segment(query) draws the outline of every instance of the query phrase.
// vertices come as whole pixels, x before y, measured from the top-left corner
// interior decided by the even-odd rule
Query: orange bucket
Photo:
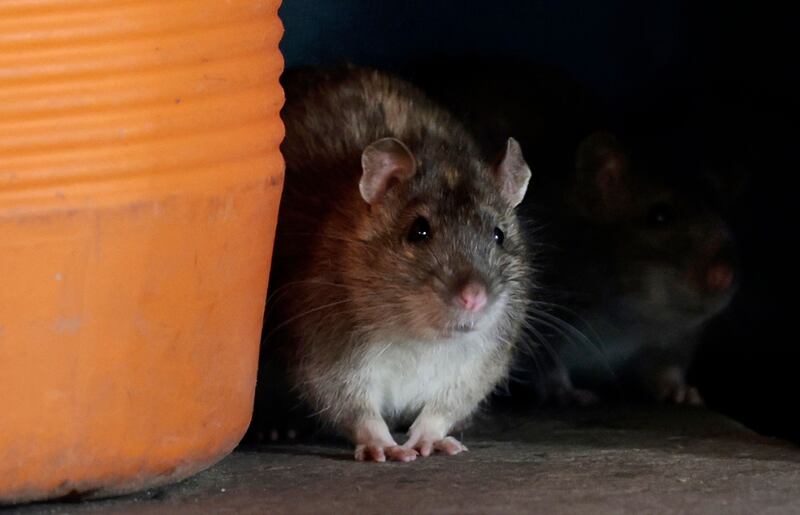
[[[277,47],[282,33],[277,0],[0,0],[0,503],[10,503],[77,494],[110,495],[179,480],[218,461],[236,445],[248,425],[252,409],[259,342],[270,260],[283,174],[279,145],[284,133],[278,113],[284,99],[278,81],[284,63]]]

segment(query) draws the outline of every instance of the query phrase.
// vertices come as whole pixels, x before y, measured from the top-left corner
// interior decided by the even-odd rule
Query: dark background
[[[414,61],[442,58],[517,58],[559,68],[593,95],[613,125],[622,129],[635,124],[635,131],[691,128],[698,144],[712,147],[749,172],[747,188],[730,217],[741,250],[743,264],[740,290],[730,309],[712,327],[713,337],[700,350],[695,369],[696,380],[708,404],[739,419],[761,432],[800,440],[800,427],[794,412],[800,405],[800,353],[795,321],[799,319],[797,282],[798,202],[795,177],[800,171],[798,155],[798,99],[796,23],[788,13],[762,2],[636,1],[554,0],[484,1],[470,0],[285,0],[280,12],[286,31],[282,45],[287,67],[349,62],[392,70],[406,69]]]

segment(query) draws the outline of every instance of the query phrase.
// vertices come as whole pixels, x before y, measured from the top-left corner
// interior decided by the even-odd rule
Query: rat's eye
[[[429,223],[426,218],[419,216],[413,222],[407,236],[408,241],[412,243],[418,243],[430,239],[431,235],[431,229]]]
[[[505,236],[502,230],[495,226],[493,236],[496,243],[500,246],[502,246],[505,238]]]
[[[669,205],[665,203],[658,203],[651,208],[647,216],[647,222],[649,226],[656,228],[663,227],[671,223],[674,217],[673,211]]]

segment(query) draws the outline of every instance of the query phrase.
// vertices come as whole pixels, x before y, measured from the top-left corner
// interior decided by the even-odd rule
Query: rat
[[[629,396],[676,403],[703,404],[699,391],[687,381],[687,372],[705,326],[729,305],[737,289],[738,261],[733,236],[721,213],[720,202],[729,203],[730,192],[726,192],[710,171],[705,187],[669,171],[672,166],[691,167],[682,159],[677,165],[665,152],[664,145],[628,150],[615,135],[604,131],[590,134],[577,146],[575,168],[551,219],[555,248],[550,284],[560,292],[559,304],[569,308],[574,326],[582,328],[583,335],[566,327],[554,327],[562,341],[556,345],[558,357],[549,377],[550,394],[581,403],[593,401],[597,392],[614,392]]]
[[[286,163],[285,187],[280,206],[264,340],[265,359],[285,369],[284,380],[324,426],[351,440],[357,461],[408,461],[437,452],[452,456],[468,449],[449,433],[469,419],[486,397],[505,379],[524,320],[531,280],[531,261],[515,209],[526,193],[531,173],[517,142],[510,137],[497,160],[482,159],[470,134],[450,115],[409,83],[376,70],[348,66],[329,69],[299,69],[282,77],[287,99],[282,114],[287,134],[281,147]],[[407,440],[398,445],[391,430],[408,426]]]
[[[489,155],[501,147],[505,133],[514,133],[536,172],[536,185],[518,209],[523,219],[535,219],[537,232],[525,234],[541,247],[536,255],[543,267],[536,299],[531,299],[529,340],[538,342],[531,355],[518,354],[514,374],[525,387],[515,389],[520,394],[532,388],[540,399],[564,403],[592,404],[605,394],[681,403],[701,404],[701,395],[687,380],[687,372],[706,324],[727,307],[737,289],[738,263],[732,234],[722,215],[740,190],[745,176],[731,170],[703,170],[702,152],[688,152],[690,145],[680,133],[647,129],[658,124],[653,120],[629,120],[636,136],[623,141],[607,129],[609,117],[597,100],[561,70],[515,59],[469,60],[428,61],[411,67],[407,75],[459,118],[477,139],[482,152]]]

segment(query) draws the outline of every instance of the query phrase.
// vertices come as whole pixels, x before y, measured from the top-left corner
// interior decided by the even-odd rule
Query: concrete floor
[[[471,451],[455,457],[436,456],[407,464],[353,462],[350,448],[332,443],[269,445],[240,449],[213,468],[177,485],[122,498],[79,503],[37,504],[9,510],[23,515],[115,513],[125,514],[236,513],[554,513],[800,513],[800,449],[784,441],[762,438],[728,419],[700,408],[603,407],[571,412],[538,412],[486,416],[461,436]]]

